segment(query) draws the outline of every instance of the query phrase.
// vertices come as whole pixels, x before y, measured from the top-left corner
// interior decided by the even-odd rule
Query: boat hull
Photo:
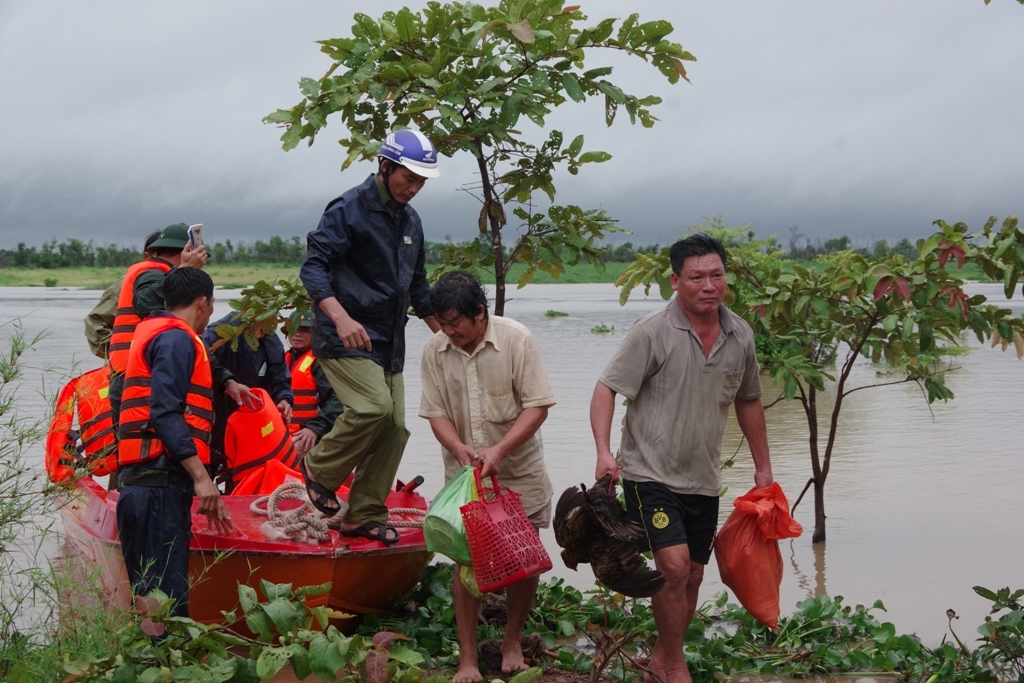
[[[190,583],[189,608],[191,618],[204,623],[222,622],[224,612],[242,613],[238,602],[238,584],[245,584],[260,590],[260,582],[289,583],[296,587],[332,583],[329,593],[306,602],[325,605],[354,617],[335,623],[344,630],[354,627],[360,615],[377,614],[411,589],[434,555],[425,547],[421,528],[400,528],[401,540],[391,547],[369,539],[339,537],[334,531],[330,542],[314,544],[268,538],[261,528],[266,519],[252,513],[249,508],[256,496],[228,496],[224,499],[238,532],[228,537],[207,529],[205,518],[194,513],[189,567]],[[117,536],[116,511],[117,492],[108,492],[86,476],[69,492],[60,509],[64,529],[79,558],[97,573],[108,602],[125,608],[131,605],[131,591]],[[426,502],[418,493],[394,493],[387,500],[389,508],[426,509]],[[393,514],[391,518],[408,521],[423,520],[421,515]]]

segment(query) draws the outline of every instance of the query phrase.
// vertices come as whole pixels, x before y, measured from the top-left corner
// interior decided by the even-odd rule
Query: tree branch
[[[791,515],[795,513],[797,507],[802,500],[807,491],[814,482],[814,478],[812,476],[807,482],[801,493],[798,497],[796,501],[791,508],[790,513]]]

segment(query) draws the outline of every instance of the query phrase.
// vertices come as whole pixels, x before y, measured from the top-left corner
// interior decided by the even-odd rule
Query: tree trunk
[[[491,205],[500,201],[496,195],[490,180],[486,157],[484,156],[482,143],[477,139],[476,144],[478,153],[477,157],[484,198],[484,210],[486,214],[490,230],[491,242],[494,253],[495,294],[494,314],[500,316],[504,315],[505,291],[505,280],[506,276],[500,224],[490,209]]]
[[[812,544],[824,543],[826,539],[826,528],[825,524],[826,518],[824,506],[824,477],[816,477],[813,485],[814,491],[815,515],[815,526],[812,538]]]
[[[807,396],[803,403],[808,423],[809,435],[809,446],[811,458],[815,507],[815,530],[812,539],[812,543],[825,542],[824,488],[827,476],[827,469],[822,467],[818,444],[817,403],[817,389],[813,386],[809,386]],[[826,464],[828,459],[828,454],[826,454]]]

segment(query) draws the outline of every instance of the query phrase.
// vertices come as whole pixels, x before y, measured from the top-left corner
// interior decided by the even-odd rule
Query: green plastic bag
[[[430,551],[443,554],[458,564],[469,566],[471,562],[470,554],[460,507],[477,498],[476,485],[472,466],[464,466],[442,489],[432,501],[424,520],[423,532],[427,547]]]

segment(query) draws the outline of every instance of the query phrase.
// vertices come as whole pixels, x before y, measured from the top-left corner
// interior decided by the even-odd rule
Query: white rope
[[[258,498],[251,503],[250,510],[253,514],[269,517],[261,527],[268,537],[282,537],[298,542],[323,543],[331,540],[329,529],[340,531],[348,506],[345,502],[339,501],[341,508],[332,516],[328,516],[315,509],[308,499],[304,483],[292,480],[282,484],[269,495]],[[426,511],[418,508],[393,508],[388,511],[392,517],[396,515],[417,515],[421,520],[389,520],[390,527],[421,528]],[[293,510],[283,511],[279,508],[280,500],[301,500],[303,504]]]

